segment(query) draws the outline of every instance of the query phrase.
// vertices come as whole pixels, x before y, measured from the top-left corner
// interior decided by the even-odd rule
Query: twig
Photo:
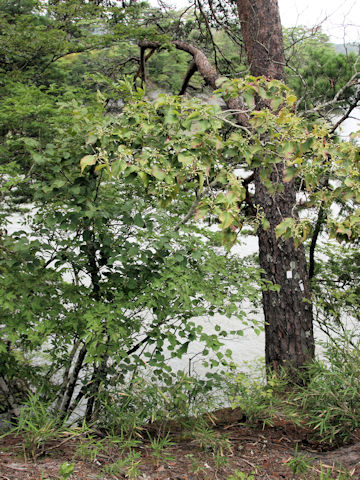
[[[60,448],[63,445],[69,441],[81,436],[84,435],[84,432],[79,432],[79,433],[72,435],[66,438],[58,444],[51,446],[46,448],[46,453],[49,451]],[[35,460],[45,452],[41,452],[37,454],[34,457]]]
[[[218,115],[214,115],[214,117],[220,120],[221,120],[235,128],[240,129],[242,129],[247,132],[247,133],[250,137],[252,134],[250,130],[246,127],[242,125],[231,121],[227,119],[222,116]],[[241,111],[239,111],[239,113],[244,113]]]
[[[202,195],[200,195],[197,191],[196,196],[196,197],[188,212],[184,218],[175,226],[174,230],[177,231],[179,230],[180,226],[185,224],[194,214],[198,205],[199,205]]]
[[[356,98],[354,103],[351,104],[348,109],[342,117],[338,120],[330,131],[331,134],[335,132],[338,127],[348,118],[353,110],[358,107],[358,103],[360,100],[360,93],[359,93]]]
[[[217,55],[217,47],[213,37],[212,31],[209,22],[208,18],[205,14],[202,8],[201,1],[197,0],[198,1],[194,4],[197,5],[202,16],[205,22],[206,28],[212,44],[214,53],[214,62],[217,69],[218,71],[219,69]]]
[[[7,468],[18,471],[25,471],[28,469],[25,467],[15,467],[9,464],[0,463],[0,465],[1,465]]]
[[[240,459],[241,460],[256,470],[257,470],[257,469],[256,465],[247,460],[243,457],[239,457]]]
[[[345,90],[351,86],[355,85],[355,80],[359,78],[360,76],[360,72],[356,71],[355,72],[345,85],[340,89],[338,91],[332,100],[323,103],[319,105],[312,109],[304,111],[302,115],[307,115],[313,113],[315,113],[324,108],[341,102],[343,100],[339,100],[340,97]]]

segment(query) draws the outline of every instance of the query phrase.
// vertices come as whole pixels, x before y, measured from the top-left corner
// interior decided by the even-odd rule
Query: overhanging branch
[[[220,74],[216,71],[208,59],[205,53],[200,49],[186,42],[178,40],[171,42],[177,49],[188,53],[192,56],[198,71],[205,81],[207,85],[216,90],[219,86],[217,82],[220,78]],[[226,101],[228,108],[238,112],[234,114],[238,125],[249,126],[249,114],[243,113],[247,108],[240,97],[236,98],[231,98]],[[161,47],[161,44],[157,42],[147,41],[139,41],[139,48],[148,48],[157,49]]]

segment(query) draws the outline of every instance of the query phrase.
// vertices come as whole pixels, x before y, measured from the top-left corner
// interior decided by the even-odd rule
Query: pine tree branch
[[[196,72],[197,71],[197,67],[195,61],[193,60],[189,65],[189,66],[184,78],[183,83],[179,92],[178,95],[182,95],[185,93],[190,81],[192,77]]]

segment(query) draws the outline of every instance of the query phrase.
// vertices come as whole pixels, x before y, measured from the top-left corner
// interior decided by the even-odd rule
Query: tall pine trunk
[[[275,228],[284,218],[296,216],[296,187],[294,182],[283,182],[283,166],[278,163],[276,173],[272,174],[271,181],[283,183],[284,189],[281,193],[271,194],[261,182],[259,170],[255,170],[255,187],[254,202],[262,210],[270,224],[270,228],[266,231],[260,227],[258,231],[260,267],[265,271],[264,277],[281,287],[279,292],[269,291],[263,292],[263,306],[265,318],[265,346],[266,364],[269,370],[276,370],[281,366],[288,366],[298,369],[314,357],[313,322],[308,273],[306,263],[304,246],[296,248],[292,239],[284,241],[276,238]],[[283,37],[277,0],[237,0],[238,14],[251,74],[284,81],[285,77],[284,68]],[[258,108],[263,108],[259,100]]]

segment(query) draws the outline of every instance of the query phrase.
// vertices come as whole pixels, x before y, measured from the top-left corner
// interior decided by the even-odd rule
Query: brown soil
[[[208,437],[182,430],[178,424],[166,424],[166,430],[170,429],[169,439],[174,443],[165,449],[157,460],[148,438],[147,432],[143,433],[143,441],[135,449],[139,456],[138,473],[132,477],[125,467],[114,473],[106,473],[105,467],[114,463],[120,457],[119,450],[115,447],[104,448],[91,459],[79,455],[79,446],[84,439],[67,437],[46,443],[43,453],[37,451],[34,459],[27,459],[24,455],[22,438],[12,435],[0,439],[0,480],[60,480],[59,472],[60,466],[65,462],[74,464],[74,472],[67,478],[81,480],[138,478],[140,480],[226,480],[237,471],[246,473],[250,476],[235,476],[233,480],[319,479],[321,470],[329,472],[327,478],[335,478],[360,480],[360,444],[356,443],[334,450],[323,451],[325,447],[314,441],[312,432],[279,418],[272,426],[250,426],[238,422],[242,420],[240,412],[221,410],[212,417],[212,428],[214,433]],[[296,449],[299,460],[297,464],[312,463],[306,473],[295,475],[290,468]],[[149,430],[156,439],[159,434],[160,425],[153,425]]]

